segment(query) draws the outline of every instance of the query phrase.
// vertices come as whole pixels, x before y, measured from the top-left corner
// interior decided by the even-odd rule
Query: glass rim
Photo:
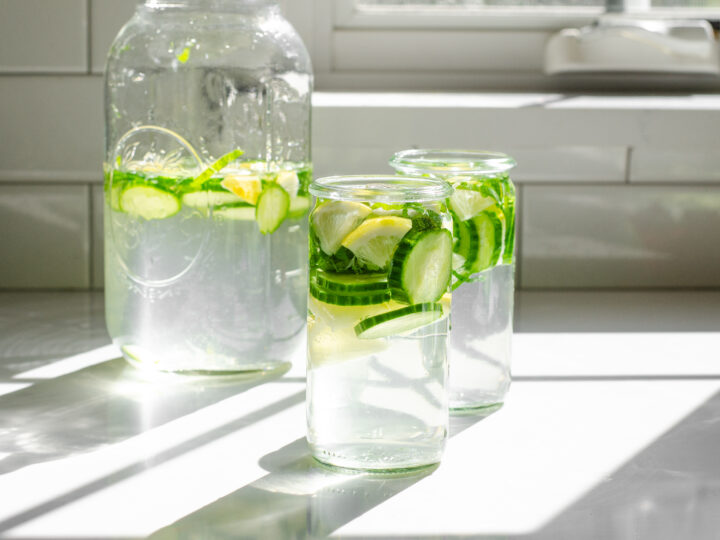
[[[390,166],[406,174],[440,174],[444,175],[457,174],[495,174],[507,172],[515,167],[518,163],[510,156],[501,152],[486,150],[432,149],[409,149],[395,153],[389,162]]]
[[[382,202],[391,203],[443,201],[453,194],[453,188],[444,180],[424,177],[420,178],[406,175],[339,175],[314,179],[309,188],[310,193],[318,198],[362,202]]]

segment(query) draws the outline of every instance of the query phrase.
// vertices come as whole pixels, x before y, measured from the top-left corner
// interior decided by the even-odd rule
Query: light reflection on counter
[[[381,538],[576,538],[637,540],[641,539],[710,538],[720,527],[720,473],[718,419],[720,415],[720,333],[651,333],[641,332],[568,333],[545,331],[516,335],[515,378],[506,406],[486,418],[454,418],[446,458],[438,470],[400,477],[344,474],[319,466],[310,458],[304,439],[304,382],[300,358],[288,374],[274,373],[261,378],[197,379],[136,371],[95,340],[66,356],[11,358],[12,368],[0,364],[0,533],[9,538],[84,538],[150,537],[157,539],[303,538],[308,537]],[[82,334],[96,336],[96,329],[85,327]]]

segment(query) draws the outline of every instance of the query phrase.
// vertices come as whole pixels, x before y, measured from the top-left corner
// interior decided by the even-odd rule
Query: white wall
[[[720,287],[720,96],[648,97],[589,97],[548,94],[317,94],[314,113],[314,158],[317,174],[389,172],[385,161],[396,150],[413,146],[489,148],[514,154],[520,164],[514,176],[520,187],[519,283],[524,288],[607,287]],[[117,31],[133,10],[134,0],[0,0],[0,288],[82,288],[102,286],[102,70],[106,50]]]

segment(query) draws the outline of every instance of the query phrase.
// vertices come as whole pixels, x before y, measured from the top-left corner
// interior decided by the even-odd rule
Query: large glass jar
[[[106,315],[110,335],[129,361],[164,371],[215,373],[273,369],[286,362],[299,345],[306,316],[307,213],[309,209],[311,64],[302,41],[272,0],[145,0],[112,44],[106,69],[105,258]]]
[[[313,456],[321,462],[343,468],[377,471],[392,471],[426,466],[440,462],[448,432],[447,375],[446,345],[451,297],[449,289],[452,269],[452,222],[444,201],[453,190],[446,182],[434,179],[370,176],[348,176],[317,179],[311,186],[311,193],[318,198],[310,217],[310,270],[308,319],[307,410],[307,437]]]
[[[450,408],[455,414],[472,413],[486,413],[502,405],[511,382],[511,345],[513,329],[515,222],[516,192],[508,173],[517,164],[511,157],[498,152],[439,150],[408,150],[395,154],[390,163],[399,173],[444,179],[455,188],[447,203],[454,221],[454,239],[452,321],[448,347],[450,370],[449,398]]]

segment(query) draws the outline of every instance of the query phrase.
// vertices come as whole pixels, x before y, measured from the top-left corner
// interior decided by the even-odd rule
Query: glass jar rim
[[[141,0],[141,6],[148,9],[170,10],[174,9],[187,10],[199,10],[210,9],[217,10],[244,11],[250,9],[255,9],[261,7],[277,7],[277,0],[172,0]]]
[[[398,175],[343,175],[318,178],[311,183],[309,190],[311,194],[319,198],[363,202],[376,202],[395,203],[443,201],[453,193],[453,187],[442,179],[422,178]]]
[[[389,162],[390,166],[405,174],[495,174],[507,172],[517,165],[516,161],[510,156],[501,152],[481,150],[429,149],[412,149],[396,152]]]

